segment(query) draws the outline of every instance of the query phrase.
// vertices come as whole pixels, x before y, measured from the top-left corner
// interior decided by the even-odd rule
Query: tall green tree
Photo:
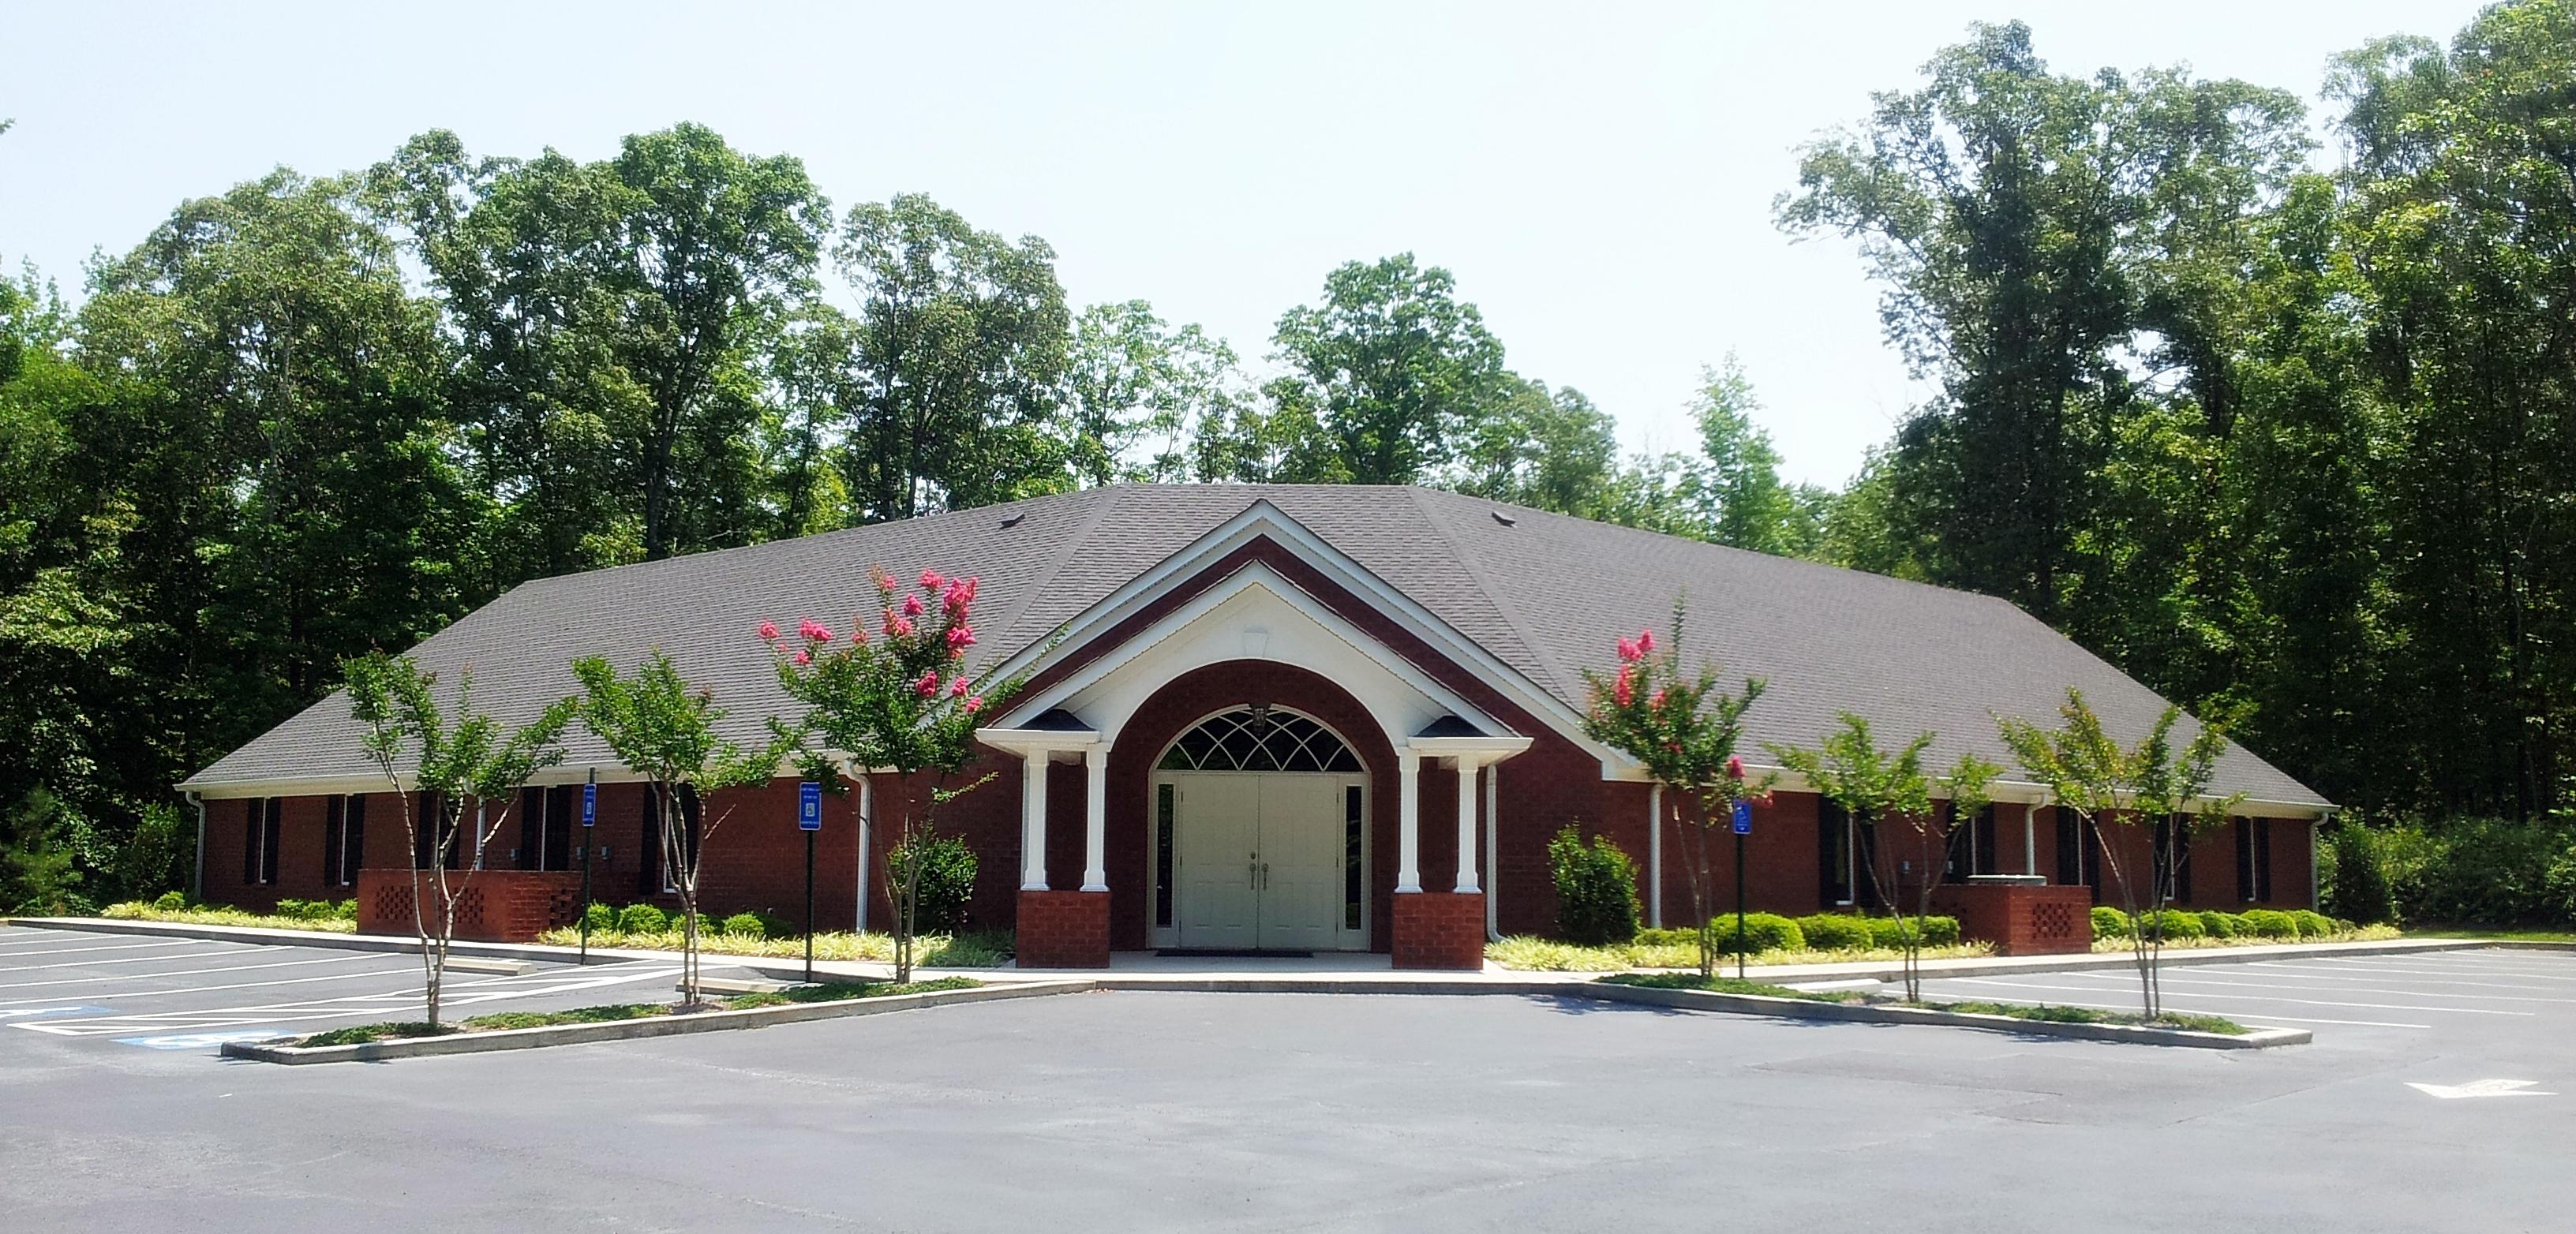
[[[1465,443],[1451,487],[1475,495],[1581,517],[1599,517],[1608,507],[1619,463],[1615,420],[1578,390],[1514,377],[1509,394],[1487,414],[1464,426]]]
[[[862,522],[899,519],[943,509],[971,507],[1061,489],[1071,482],[1056,415],[1068,363],[1071,323],[1050,245],[1033,235],[1014,241],[972,225],[924,195],[910,194],[855,207],[843,222],[834,255],[861,305],[849,330],[850,347],[816,380],[834,387],[833,403],[844,411],[839,461],[855,517]]]
[[[1172,328],[1142,300],[1087,307],[1074,322],[1066,367],[1058,443],[1077,482],[1094,487],[1129,479],[1182,480],[1190,475],[1189,443],[1206,423],[1224,424],[1239,397],[1236,355],[1226,343],[1207,334],[1195,323]]]
[[[1397,484],[1422,482],[1454,458],[1461,429],[1491,415],[1514,394],[1515,382],[1503,367],[1503,349],[1474,305],[1458,298],[1454,277],[1445,268],[1422,266],[1407,252],[1372,263],[1349,262],[1327,275],[1320,303],[1292,308],[1280,318],[1273,341],[1275,360],[1289,371],[1265,387],[1279,417],[1311,434],[1288,448],[1277,480]]]

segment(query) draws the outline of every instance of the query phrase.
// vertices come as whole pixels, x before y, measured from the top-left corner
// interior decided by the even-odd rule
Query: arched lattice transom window
[[[1182,735],[1165,754],[1158,769],[1169,771],[1325,772],[1356,773],[1363,770],[1358,758],[1340,739],[1315,721],[1297,714],[1256,706],[1234,709],[1211,718]]]

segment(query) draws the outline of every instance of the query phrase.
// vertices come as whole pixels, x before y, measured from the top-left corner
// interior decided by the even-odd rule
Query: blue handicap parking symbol
[[[287,1035],[286,1030],[274,1027],[117,1038],[117,1043],[157,1050],[203,1050],[217,1048],[227,1041],[264,1039]]]

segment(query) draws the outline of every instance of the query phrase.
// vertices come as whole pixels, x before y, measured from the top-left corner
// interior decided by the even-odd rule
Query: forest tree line
[[[481,154],[434,130],[367,168],[319,177],[286,170],[181,205],[130,249],[93,261],[75,305],[35,270],[0,284],[0,907],[140,893],[183,880],[191,826],[171,785],[326,693],[344,656],[406,647],[523,580],[1125,480],[1414,483],[2005,596],[2367,818],[2550,817],[2566,807],[2576,731],[2576,20],[2568,0],[2529,0],[2488,9],[2447,44],[2396,36],[2352,50],[2302,91],[2165,70],[2057,72],[2019,24],[1983,26],[1806,148],[1774,211],[1786,235],[1849,240],[1881,293],[1886,336],[1932,393],[1842,489],[1785,483],[1753,388],[1730,358],[1705,372],[1691,450],[1623,457],[1613,417],[1574,388],[1520,373],[1450,272],[1406,254],[1344,264],[1280,317],[1258,360],[1140,300],[1071,305],[1044,239],[987,231],[923,194],[838,208],[792,156],[746,153],[696,124],[628,138],[606,159]]]

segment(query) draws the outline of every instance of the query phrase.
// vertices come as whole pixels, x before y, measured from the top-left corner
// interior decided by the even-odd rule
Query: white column
[[[873,778],[863,769],[859,772],[857,815],[858,848],[855,896],[855,931],[862,933],[866,931],[873,820]]]
[[[1462,756],[1458,759],[1457,782],[1458,865],[1454,890],[1458,893],[1480,893],[1476,838],[1477,812],[1476,783],[1477,763],[1470,757]]]
[[[1087,784],[1085,863],[1082,890],[1089,892],[1106,892],[1105,849],[1105,799],[1106,769],[1109,751],[1105,745],[1094,745],[1084,752]]]
[[[1048,890],[1045,855],[1047,814],[1046,798],[1049,751],[1041,749],[1023,751],[1023,831],[1022,890]]]
[[[2035,819],[2036,803],[2025,803],[2024,820],[2025,860],[2025,874],[2037,874],[2035,838]]]
[[[1399,867],[1395,892],[1400,893],[1417,893],[1421,891],[1419,872],[1419,836],[1418,783],[1420,756],[1411,750],[1398,751],[1399,775]]]
[[[1650,928],[1663,928],[1663,880],[1661,831],[1660,822],[1662,786],[1658,783],[1650,786],[1649,803],[1649,842],[1648,846],[1649,882],[1652,891],[1648,902]]]

